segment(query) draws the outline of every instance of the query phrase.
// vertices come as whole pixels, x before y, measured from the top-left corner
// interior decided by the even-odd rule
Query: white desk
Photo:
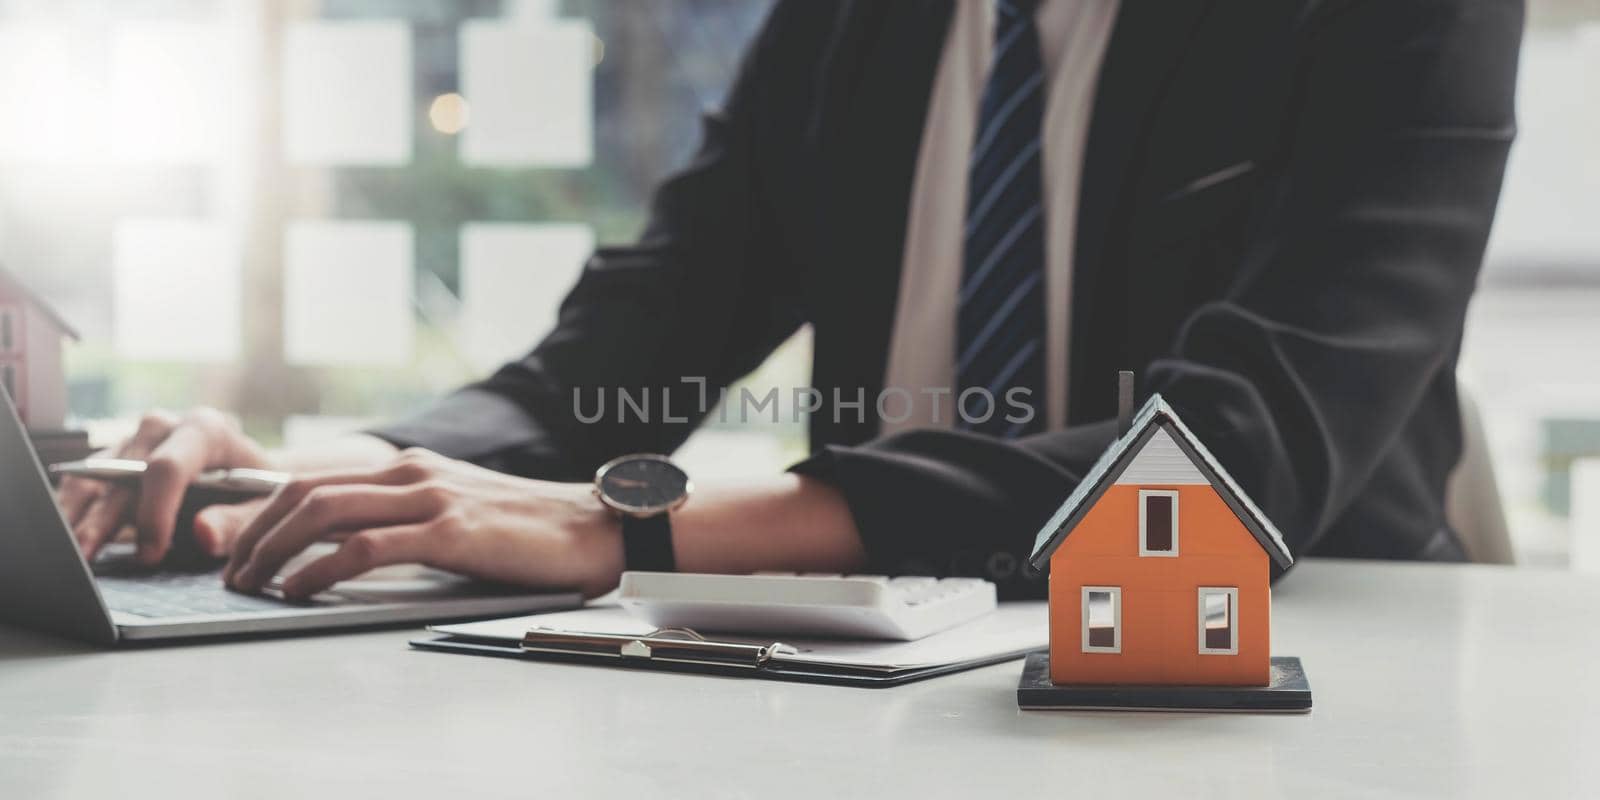
[[[544,664],[409,651],[406,631],[114,652],[94,650],[0,628],[0,798],[303,797],[627,796],[632,797],[1024,797],[1373,796],[1600,797],[1600,683],[1590,677],[1600,653],[1600,579],[1550,571],[1314,561],[1297,569],[1277,590],[1274,649],[1304,658],[1317,706],[1309,716],[1022,712],[1014,704],[1020,661],[892,689],[853,689]]]

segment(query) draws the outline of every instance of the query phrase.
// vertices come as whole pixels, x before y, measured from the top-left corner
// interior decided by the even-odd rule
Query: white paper
[[[240,91],[239,48],[230,26],[216,23],[157,21],[120,23],[112,32],[110,46],[111,142],[116,155],[128,160],[203,161],[220,157],[243,116],[239,103]]]
[[[471,223],[463,226],[460,235],[461,296],[461,344],[473,366],[485,371],[526,353],[555,326],[560,303],[576,281],[584,263],[594,250],[594,235],[586,225],[558,223],[538,224]]]
[[[471,122],[462,134],[460,157],[466,164],[488,166],[534,166],[581,167],[592,161],[592,87],[594,38],[588,21],[520,19],[513,22],[469,20],[460,27],[461,87],[471,109]]]
[[[283,76],[284,144],[286,158],[293,163],[321,165],[405,165],[412,157],[411,40],[408,26],[399,20],[302,22],[289,24],[285,36]]]
[[[996,611],[954,628],[912,642],[802,639],[785,636],[780,640],[799,649],[799,654],[779,656],[780,661],[797,664],[828,664],[892,670],[962,663],[1043,648],[1048,644],[1048,609],[1045,601],[1000,603]],[[435,633],[478,637],[510,643],[519,641],[527,630],[536,626],[566,631],[642,636],[655,628],[616,605],[597,605],[579,610],[429,627]],[[717,636],[716,640],[768,644],[775,637]]]
[[[414,341],[414,316],[412,308],[413,262],[413,231],[406,223],[381,221],[300,221],[289,224],[285,237],[284,285],[285,299],[284,338],[285,359],[292,364],[350,366],[403,366],[411,364]]]
[[[222,224],[187,220],[128,220],[117,225],[113,240],[114,340],[117,352],[125,358],[182,361],[227,361],[236,358],[240,349],[240,256],[235,239]]]

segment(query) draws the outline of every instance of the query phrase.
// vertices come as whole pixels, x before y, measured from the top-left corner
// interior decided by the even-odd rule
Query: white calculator
[[[814,637],[915,640],[969,621],[996,610],[995,584],[976,578],[890,577],[867,575],[768,573],[733,575],[629,571],[622,574],[618,600],[633,615],[660,628],[689,628],[699,632],[802,635]]]

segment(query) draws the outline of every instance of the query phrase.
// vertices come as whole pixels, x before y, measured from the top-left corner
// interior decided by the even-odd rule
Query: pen
[[[291,480],[288,474],[274,471],[245,468],[211,470],[200,473],[189,486],[195,488],[254,495],[267,495]],[[125,485],[136,485],[142,480],[147,464],[138,460],[110,458],[90,458],[82,460],[50,465],[49,470],[53,476],[83,478]]]

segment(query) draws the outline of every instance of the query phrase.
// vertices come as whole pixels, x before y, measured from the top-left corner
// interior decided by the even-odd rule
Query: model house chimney
[[[1118,437],[1126,435],[1130,429],[1132,424],[1135,381],[1134,372],[1125,370],[1118,373],[1117,388],[1117,405]]]

